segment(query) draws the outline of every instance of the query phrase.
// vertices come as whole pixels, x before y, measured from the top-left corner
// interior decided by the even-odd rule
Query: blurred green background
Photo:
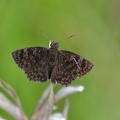
[[[44,84],[42,83],[34,83],[29,81],[23,71],[19,69],[13,60],[11,54],[15,50],[31,46],[41,46],[48,47],[48,40],[44,37],[40,31],[41,28],[49,37],[49,38],[53,40],[58,41],[62,40],[73,34],[77,35],[76,36],[61,43],[59,49],[62,49],[72,51],[83,56],[94,63],[94,67],[92,71],[86,76],[73,82],[72,85],[85,85],[85,90],[81,93],[77,93],[69,96],[70,103],[70,107],[68,116],[68,120],[120,120],[120,1],[118,0],[56,0],[18,0],[1,0],[0,3],[0,78],[10,84],[16,91],[22,103],[24,109],[29,117],[32,113],[34,108],[46,87],[49,85],[50,81]],[[7,115],[0,108],[0,114],[10,119],[11,118]],[[64,104],[64,100],[58,103],[59,107],[61,111]],[[58,85],[55,89],[59,89],[63,86]]]

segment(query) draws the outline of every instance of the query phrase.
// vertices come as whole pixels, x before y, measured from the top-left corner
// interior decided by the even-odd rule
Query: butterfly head
[[[57,48],[59,47],[59,44],[56,42],[51,42],[50,44],[50,48],[54,48],[52,49]]]

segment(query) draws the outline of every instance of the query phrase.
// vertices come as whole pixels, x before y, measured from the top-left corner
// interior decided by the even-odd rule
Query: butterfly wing
[[[49,49],[42,47],[32,47],[30,48],[26,48],[18,50],[13,52],[12,55],[16,63],[16,65],[17,63],[19,67],[24,70],[27,75],[27,77],[31,80],[35,81],[39,81],[43,82],[47,81],[48,77],[48,73],[47,69],[48,71],[47,61],[48,63],[47,58],[47,50]]]
[[[80,56],[74,53],[68,51],[60,50],[62,51],[58,51],[57,59],[56,61],[56,65],[51,76],[51,80],[53,83],[57,83],[56,82],[66,86],[70,84],[72,84],[70,83],[78,77],[80,77],[84,75],[90,71],[92,69],[93,65],[91,62]]]

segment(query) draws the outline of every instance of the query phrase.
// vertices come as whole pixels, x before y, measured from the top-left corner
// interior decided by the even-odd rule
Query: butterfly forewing
[[[55,67],[51,76],[51,80],[54,84],[56,82],[66,86],[72,84],[70,83],[78,77],[80,77],[84,75],[92,69],[93,65],[92,63],[80,56],[74,53],[68,51],[60,50],[62,51],[58,51],[57,60],[56,58],[56,63]]]
[[[76,64],[78,69],[75,70],[78,71],[78,75],[80,75],[77,77],[80,77],[86,74],[92,69],[93,65],[91,62],[81,56],[69,51],[61,50],[63,52],[64,56],[68,56],[69,60],[74,61]]]
[[[31,80],[35,81],[39,81],[43,82],[47,81],[48,77],[48,67],[47,50],[49,49],[42,47],[33,47],[29,48],[26,48],[18,50],[13,52],[12,55],[15,61],[21,69],[23,69],[27,75],[27,77]]]

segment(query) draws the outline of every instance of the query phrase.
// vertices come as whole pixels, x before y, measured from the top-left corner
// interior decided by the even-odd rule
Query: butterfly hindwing
[[[35,81],[39,81],[43,82],[47,81],[48,77],[48,67],[47,50],[49,49],[42,47],[29,47],[31,48],[26,48],[18,50],[13,52],[12,55],[16,63],[16,65],[17,63],[19,67],[24,70],[27,75],[27,77],[31,80]]]

